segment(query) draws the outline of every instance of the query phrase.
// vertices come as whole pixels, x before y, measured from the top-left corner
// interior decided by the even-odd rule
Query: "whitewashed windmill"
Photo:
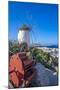
[[[19,44],[23,43],[27,43],[28,47],[29,47],[30,43],[30,34],[29,36],[30,31],[30,27],[26,26],[28,25],[23,25],[22,28],[21,27],[18,33],[18,40]]]
[[[26,23],[29,23],[27,24],[29,25],[23,24],[22,27],[19,29],[18,34],[18,40],[19,44],[23,43],[27,43],[28,47],[30,46],[30,31],[32,30],[32,26],[33,25],[29,24],[30,22],[27,17],[27,16],[28,15],[28,17],[30,15],[30,16],[29,19],[32,20],[32,15],[30,13],[29,15],[28,14],[27,12],[27,14],[25,17],[26,21]],[[22,24],[22,23],[21,22],[21,24]]]
[[[35,24],[32,25],[32,15],[30,14],[29,13],[30,17],[29,16],[30,20],[28,20],[25,16],[26,20],[26,23],[27,21],[28,25],[24,24],[22,26],[19,30],[18,33],[18,40],[19,44],[23,43],[27,43],[28,47],[30,46],[30,38],[31,40],[33,44],[33,41],[34,37],[36,41],[35,34],[36,33],[32,30],[32,26],[35,26],[33,25]],[[31,33],[31,37],[30,37],[30,33]],[[26,17],[28,15],[27,13]],[[30,23],[30,21],[31,21],[31,22]]]

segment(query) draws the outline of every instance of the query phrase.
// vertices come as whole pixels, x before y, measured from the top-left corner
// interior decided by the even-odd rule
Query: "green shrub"
[[[51,65],[58,66],[58,58],[57,57],[55,58],[49,55],[51,54],[44,52],[43,51],[43,50],[35,48],[32,48],[31,51],[31,53],[34,60],[35,58],[36,62],[41,63],[46,67],[50,69],[56,70],[54,69],[56,68]]]

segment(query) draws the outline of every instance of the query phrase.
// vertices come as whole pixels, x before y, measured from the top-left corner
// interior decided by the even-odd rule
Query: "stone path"
[[[35,87],[40,86],[53,86],[58,85],[58,78],[57,73],[54,72],[44,67],[42,64],[38,63],[37,63],[35,67],[36,69],[36,74],[33,80],[32,79],[32,83],[33,85],[31,86],[37,86]]]

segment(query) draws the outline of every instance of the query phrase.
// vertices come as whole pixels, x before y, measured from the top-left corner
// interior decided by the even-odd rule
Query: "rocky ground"
[[[31,85],[29,85],[33,87],[46,86],[54,86],[58,85],[58,76],[56,72],[53,72],[53,71],[46,68],[41,64],[39,63],[38,62],[35,66],[36,70],[36,74],[32,81]]]

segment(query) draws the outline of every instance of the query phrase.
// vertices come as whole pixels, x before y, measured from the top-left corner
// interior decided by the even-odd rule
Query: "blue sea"
[[[52,48],[58,48],[58,45],[49,45],[51,46],[47,46],[45,47]]]

